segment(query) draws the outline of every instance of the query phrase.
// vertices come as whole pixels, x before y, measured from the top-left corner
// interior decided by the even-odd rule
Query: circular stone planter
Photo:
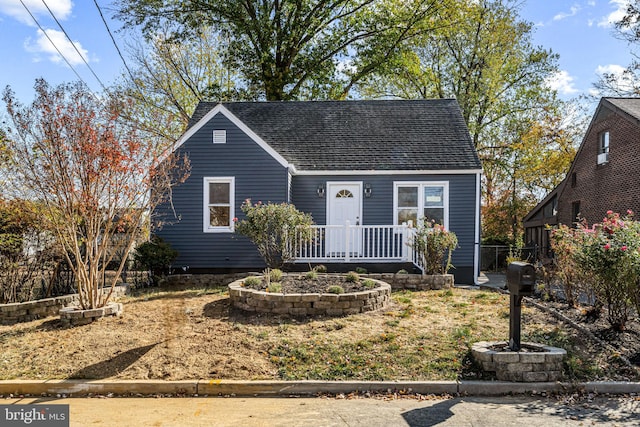
[[[110,302],[105,305],[106,306],[100,308],[83,310],[78,307],[72,306],[63,308],[59,311],[61,322],[62,320],[63,325],[72,326],[77,326],[90,323],[99,318],[110,316],[121,316],[123,309],[122,303]]]
[[[508,343],[501,341],[496,342],[479,342],[472,345],[472,355],[475,360],[480,363],[485,371],[495,372],[497,379],[501,381],[524,382],[545,382],[556,381],[561,377],[563,360],[566,356],[566,350],[559,348],[533,343],[521,343],[521,351],[517,352],[508,350]]]
[[[315,315],[340,316],[360,313],[377,310],[386,307],[390,301],[391,291],[391,286],[385,282],[374,280],[378,286],[372,289],[358,292],[338,294],[322,293],[290,293],[286,294],[272,293],[250,289],[243,286],[243,280],[237,280],[229,285],[229,293],[232,306],[246,311],[263,313],[286,314],[298,316]]]

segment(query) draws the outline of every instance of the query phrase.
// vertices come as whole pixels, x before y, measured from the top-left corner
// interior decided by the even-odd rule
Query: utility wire
[[[107,88],[86,60],[84,55],[80,52],[78,48],[56,17],[45,1],[46,0],[41,0],[49,12],[50,14],[57,24],[80,57],[84,63],[101,86],[104,91],[107,92]]]
[[[81,81],[88,87],[89,87],[86,82],[80,75],[63,54],[43,28],[29,9],[25,4],[23,0],[20,0],[20,2],[31,17],[38,27],[43,33],[47,38],[65,62],[71,69],[78,78]],[[97,98],[95,94],[93,95]]]
[[[120,49],[110,29],[104,16],[101,8],[96,0],[93,1],[97,9],[111,39],[113,44],[127,71],[134,84],[136,81],[123,55],[122,54]]]

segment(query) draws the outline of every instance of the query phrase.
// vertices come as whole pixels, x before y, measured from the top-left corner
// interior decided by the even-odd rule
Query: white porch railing
[[[414,228],[409,225],[352,225],[348,223],[344,225],[312,225],[312,238],[306,241],[297,236],[292,250],[296,262],[410,262],[422,269],[419,257],[413,250],[409,244],[415,232]]]

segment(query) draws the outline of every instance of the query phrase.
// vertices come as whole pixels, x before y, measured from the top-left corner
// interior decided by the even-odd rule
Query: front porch
[[[420,257],[409,244],[415,232],[414,228],[409,224],[397,225],[352,225],[348,222],[344,225],[312,225],[312,237],[308,242],[297,236],[292,251],[296,263],[411,263],[424,272]]]

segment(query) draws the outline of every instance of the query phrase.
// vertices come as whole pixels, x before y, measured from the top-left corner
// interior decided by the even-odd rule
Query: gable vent
[[[213,133],[213,143],[216,144],[225,144],[226,142],[226,130],[214,130]]]

